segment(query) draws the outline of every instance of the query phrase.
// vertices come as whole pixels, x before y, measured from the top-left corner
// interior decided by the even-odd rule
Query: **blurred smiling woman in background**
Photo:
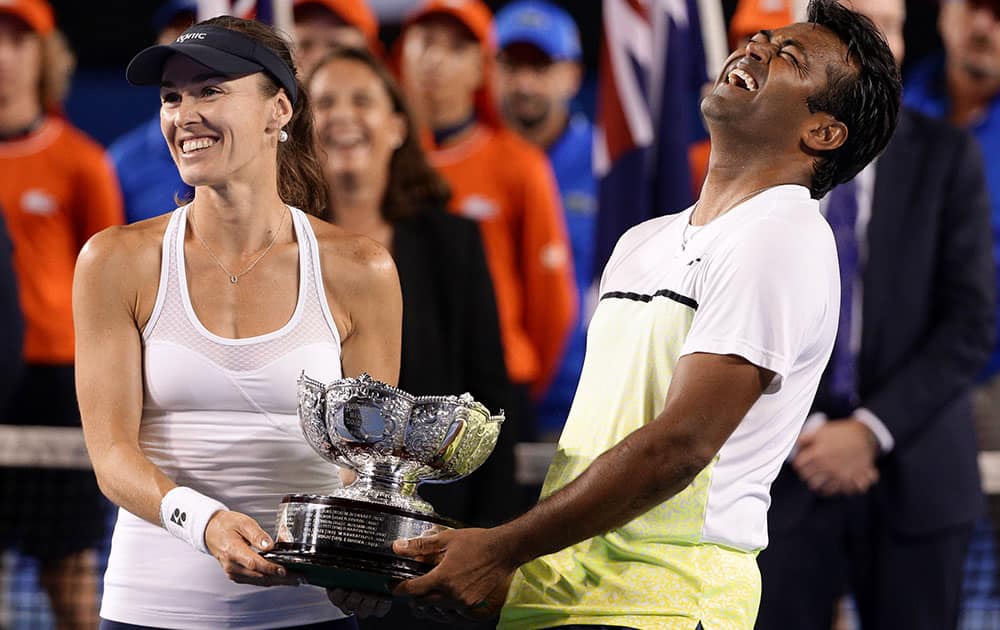
[[[346,230],[373,238],[391,252],[398,269],[403,301],[402,348],[399,387],[415,395],[471,394],[493,411],[510,408],[511,392],[504,361],[493,288],[477,224],[448,212],[449,187],[428,163],[400,90],[384,66],[367,51],[345,48],[334,51],[319,63],[306,84],[315,108],[317,138],[329,200],[328,218]],[[443,485],[425,484],[419,491],[441,514],[475,526],[495,525],[515,515],[517,497],[513,463],[514,427],[505,425],[497,445],[486,463],[466,479]],[[407,608],[398,606],[386,619],[361,621],[364,628],[417,628],[428,622],[407,617]]]
[[[445,206],[450,196],[448,186],[428,163],[399,88],[383,65],[369,51],[343,48],[324,58],[306,83],[315,108],[317,138],[329,200],[328,218],[343,229],[375,239],[392,254],[398,269],[403,298],[402,351],[399,386],[416,395],[462,394],[467,391],[493,411],[508,407],[510,386],[505,371],[494,294],[479,232],[475,222],[448,213]],[[476,524],[496,523],[514,515],[514,502],[504,500],[513,486],[512,443],[502,441],[483,467],[464,482],[450,483],[440,492],[431,484],[422,489],[441,514]],[[493,475],[496,495],[484,486],[473,492],[472,483]]]

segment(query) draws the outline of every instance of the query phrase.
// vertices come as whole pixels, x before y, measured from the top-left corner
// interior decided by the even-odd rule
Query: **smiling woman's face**
[[[376,73],[363,63],[349,59],[336,59],[320,66],[310,82],[309,88],[314,110],[316,132],[320,144],[326,153],[325,170],[328,178],[349,174],[359,177],[380,176],[387,171],[393,152],[404,142],[406,131],[403,116],[395,111],[389,94]]]
[[[183,180],[191,186],[211,185],[231,178],[258,160],[266,159],[276,163],[274,137],[274,97],[266,97],[262,89],[263,74],[256,73],[235,78],[225,77],[182,55],[175,54],[165,63],[161,87],[161,129]]]

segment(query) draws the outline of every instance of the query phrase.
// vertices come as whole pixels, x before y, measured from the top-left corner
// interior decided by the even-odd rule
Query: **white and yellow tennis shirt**
[[[799,433],[834,343],[839,311],[839,273],[833,235],[806,187],[788,185],[771,188],[699,228],[687,225],[692,211],[654,219],[633,228],[620,239],[602,277],[601,298],[588,330],[586,357],[580,383],[541,495],[548,496],[576,478],[595,458],[659,415],[678,359],[689,353],[736,354],[777,375],[712,461],[686,489],[626,525],[523,565],[515,575],[499,625],[506,629],[537,629],[569,624],[605,624],[647,629],[694,629],[700,620],[707,630],[752,629],[761,593],[755,554],[767,544],[766,515],[771,485]]]

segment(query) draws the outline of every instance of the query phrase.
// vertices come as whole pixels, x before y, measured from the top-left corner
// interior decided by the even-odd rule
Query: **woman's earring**
[[[287,132],[283,129],[282,128],[279,132],[278,138],[279,142],[283,143],[287,141],[289,136]]]

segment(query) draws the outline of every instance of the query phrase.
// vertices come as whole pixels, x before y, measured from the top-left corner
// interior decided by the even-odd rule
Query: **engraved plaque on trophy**
[[[496,444],[504,415],[493,415],[469,395],[416,397],[365,375],[324,384],[302,375],[298,385],[298,416],[306,440],[325,460],[356,471],[357,481],[328,495],[293,494],[285,496],[279,508],[274,549],[263,556],[305,576],[312,585],[388,593],[392,582],[417,576],[430,571],[430,565],[396,555],[390,547],[395,539],[417,537],[427,532],[458,527],[457,523],[434,513],[434,509],[415,492],[418,484],[452,482],[473,472],[486,460]]]

